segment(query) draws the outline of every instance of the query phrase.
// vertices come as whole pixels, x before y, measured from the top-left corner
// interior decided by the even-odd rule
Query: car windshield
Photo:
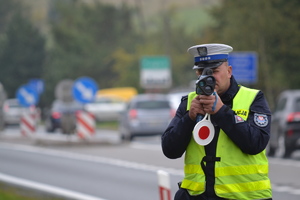
[[[295,102],[295,108],[294,108],[296,112],[300,112],[300,98],[297,98]]]
[[[80,110],[82,109],[82,105],[80,103],[74,102],[65,103],[63,102],[58,101],[56,102],[55,102],[53,106],[53,110],[58,111],[69,111],[67,110],[71,111]]]
[[[10,108],[11,107],[21,107],[21,106],[18,102],[17,100],[8,100],[7,102]]]
[[[122,103],[122,100],[114,98],[100,98],[96,99],[93,103],[99,103],[97,104],[101,103],[99,104],[115,103]]]
[[[22,107],[20,104],[16,103],[9,103],[9,107],[12,108],[17,108]]]
[[[139,109],[157,109],[170,108],[169,102],[167,101],[140,101],[142,102],[137,102],[136,104],[136,108]]]

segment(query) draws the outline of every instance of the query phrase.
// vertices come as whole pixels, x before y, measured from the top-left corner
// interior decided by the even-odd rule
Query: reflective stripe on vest
[[[243,153],[226,135],[223,130],[220,130],[217,147],[216,157],[221,157],[221,162],[215,162],[215,191],[218,196],[227,199],[239,199],[243,200],[271,198],[271,185],[268,176],[268,162],[264,151],[256,155],[251,155]],[[191,195],[199,195],[205,191],[205,176],[200,164],[201,160],[205,155],[204,147],[197,144],[192,138],[187,148],[185,158],[185,169],[184,167],[185,176],[183,181],[181,187],[187,189]],[[249,89],[241,86],[238,93],[233,100],[233,108],[234,112],[245,120],[248,118],[249,113],[249,109],[258,92],[258,90]],[[187,110],[189,110],[192,99],[196,96],[195,92],[189,94]],[[193,156],[196,154],[200,156]]]

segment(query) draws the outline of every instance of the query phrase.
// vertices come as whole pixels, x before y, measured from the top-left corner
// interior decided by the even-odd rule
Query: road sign
[[[36,105],[38,102],[39,98],[38,94],[35,89],[34,89],[29,85],[22,85],[17,91],[16,95],[19,102],[22,106],[28,107],[34,105]]]
[[[65,80],[61,80],[56,86],[55,91],[55,97],[60,100],[64,102],[70,102],[74,101],[73,95],[72,93],[72,89],[74,82],[73,80],[69,79],[63,79]]]
[[[171,200],[171,189],[170,180],[170,176],[167,172],[162,170],[158,170],[157,172],[158,178],[159,192],[159,196],[160,196],[159,200]]]
[[[85,111],[80,111],[82,112],[78,112],[77,117],[77,121],[76,126],[77,131],[76,131],[79,138],[84,139],[91,139],[92,137],[95,133],[95,128],[96,122],[95,124],[95,119],[94,115],[90,113]]]
[[[20,124],[21,134],[24,136],[31,136],[35,133],[36,129],[36,115],[33,113],[23,112],[25,113],[22,113]]]
[[[44,91],[44,80],[40,79],[36,79],[38,78],[34,79],[30,79],[28,83],[30,85],[35,89],[36,89],[37,93],[40,94]]]
[[[234,52],[229,54],[229,58],[228,59],[229,63],[232,67],[233,74],[238,83],[241,83],[252,84],[257,82],[257,71],[258,67],[257,65],[258,61],[257,54],[254,52]]]
[[[78,101],[82,103],[88,103],[93,101],[95,97],[98,90],[98,88],[97,84],[92,78],[86,77],[80,77],[82,78],[78,78],[74,83],[72,91],[73,95],[74,98]]]
[[[146,56],[142,58],[140,62],[140,82],[142,87],[147,89],[158,88],[167,88],[171,87],[172,81],[170,65],[170,61],[169,57],[165,56]]]

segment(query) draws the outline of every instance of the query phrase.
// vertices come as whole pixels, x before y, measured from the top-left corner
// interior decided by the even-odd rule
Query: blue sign
[[[25,86],[21,86],[17,91],[16,95],[18,100],[21,105],[25,107],[29,107],[38,103],[39,97],[39,96],[35,89],[33,88],[29,85],[23,85]]]
[[[98,87],[96,82],[92,79],[88,77],[82,77],[74,81],[72,90],[73,96],[76,100],[82,103],[88,103],[93,101],[95,97],[98,90]]]
[[[238,83],[252,84],[257,82],[257,62],[258,64],[257,54],[254,52],[234,52],[229,54],[229,58],[228,59],[229,63],[232,67],[232,72],[234,76]]]
[[[30,79],[28,83],[28,84],[34,88],[37,92],[39,94],[41,94],[44,90],[44,80],[40,79],[36,79],[38,78],[34,79]]]

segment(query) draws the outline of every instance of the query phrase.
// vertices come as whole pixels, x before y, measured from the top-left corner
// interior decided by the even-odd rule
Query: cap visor
[[[216,68],[220,66],[223,62],[214,62],[210,63],[199,63],[198,65],[194,65],[193,69],[197,69],[212,68]]]

